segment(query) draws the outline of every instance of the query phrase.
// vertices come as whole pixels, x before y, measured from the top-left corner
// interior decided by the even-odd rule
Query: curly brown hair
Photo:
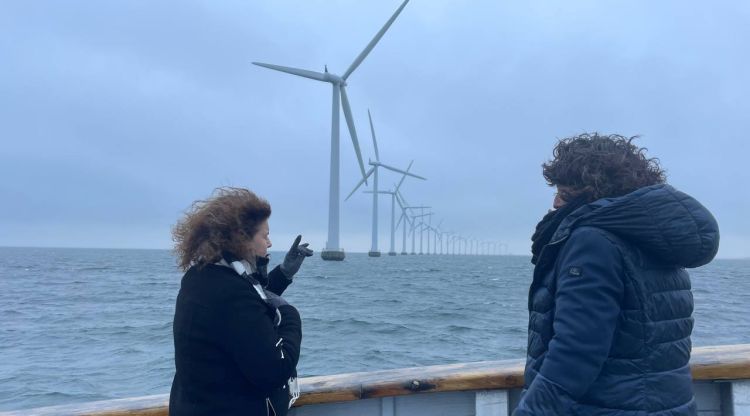
[[[185,271],[194,264],[200,267],[218,261],[222,258],[222,251],[226,251],[245,259],[248,244],[257,232],[260,225],[271,216],[271,208],[268,202],[247,189],[241,188],[223,187],[215,189],[210,199],[195,201],[183,218],[173,227],[172,234],[179,266]]]
[[[597,133],[585,133],[559,140],[553,151],[553,159],[542,165],[544,178],[550,186],[562,185],[574,189],[575,195],[560,195],[565,200],[583,194],[587,194],[589,202],[602,198],[622,196],[642,187],[666,182],[666,173],[661,169],[658,158],[647,158],[645,153],[647,149],[638,147],[632,143],[638,136],[627,138],[620,135],[601,135]]]

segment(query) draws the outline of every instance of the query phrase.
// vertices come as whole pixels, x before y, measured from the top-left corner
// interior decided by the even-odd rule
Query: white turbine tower
[[[397,186],[395,184],[394,190],[384,191],[378,191],[379,194],[387,194],[391,196],[391,216],[390,239],[390,249],[388,253],[389,256],[393,256],[397,255],[395,248],[395,231],[398,226],[395,219],[395,207],[397,202],[402,211],[401,216],[398,221],[399,225],[406,213],[405,208],[399,197],[399,189],[408,175],[405,172]],[[413,163],[413,159],[405,171],[408,173]],[[406,227],[404,227],[404,246],[405,248]],[[365,191],[368,193],[374,193],[374,191]],[[406,254],[404,251],[402,254]]]
[[[429,255],[430,253],[430,238],[431,238],[430,234],[432,231],[431,221],[432,217],[435,214],[432,212],[428,214],[428,222],[424,228],[427,232],[427,241],[426,252],[425,254]]]
[[[440,223],[436,226],[435,227],[431,227],[433,232],[433,255],[437,255],[438,254],[437,247],[437,241],[439,237],[440,231],[440,227],[442,224],[443,220],[441,219]],[[441,246],[442,244],[442,239],[441,241]]]
[[[423,227],[425,224],[422,219],[428,215],[423,213],[421,214],[415,214],[411,216],[413,220],[412,225],[411,231],[412,235],[412,255],[417,254],[422,255],[423,239]],[[418,253],[415,252],[415,244],[416,234],[418,230],[420,233],[420,252]],[[418,217],[419,219],[419,223],[415,222]],[[428,207],[418,207],[421,208],[430,208]]]
[[[428,241],[427,239],[428,250],[427,254],[429,254],[429,224],[424,222],[424,217],[428,217],[430,219],[434,212],[424,213],[424,210],[421,210],[422,214],[413,216],[421,218],[419,225],[418,223],[420,235],[420,250],[418,254],[421,255],[425,254],[423,251],[424,231],[428,229]]]
[[[379,177],[378,173],[380,167],[408,176],[424,180],[426,180],[426,178],[408,172],[409,168],[406,171],[386,165],[380,162],[378,146],[370,112],[368,108],[368,116],[373,142],[376,161],[369,161],[370,169],[361,180],[357,184],[345,200],[348,200],[371,175],[373,175],[373,188],[372,192],[373,196],[372,223],[372,243],[371,248],[368,254],[371,257],[379,257],[381,254],[378,248],[378,194],[381,193],[378,189]],[[392,200],[392,211],[394,207]],[[393,246],[391,250],[393,253]]]
[[[406,250],[407,223],[408,221],[411,230],[414,226],[414,220],[409,215],[408,210],[412,207],[408,207],[397,187],[395,193],[396,200],[402,212],[398,222],[395,227],[398,228],[402,221],[404,221],[403,230],[403,235],[402,250],[401,255],[405,255],[408,254]]]
[[[319,81],[331,83],[333,92],[332,99],[331,146],[329,197],[328,241],[320,256],[325,260],[343,260],[345,255],[339,244],[339,226],[340,222],[339,213],[340,204],[339,189],[340,184],[339,173],[339,113],[342,107],[363,178],[365,174],[364,164],[361,155],[354,123],[346,91],[347,79],[366,57],[378,42],[410,0],[405,0],[365,48],[355,59],[343,75],[339,76],[327,71],[327,66],[323,73],[319,72],[258,62],[253,62],[253,64],[275,70]]]
[[[402,217],[409,221],[409,232],[412,236],[411,253],[408,253],[412,255],[416,254],[415,249],[415,243],[416,227],[420,224],[417,224],[416,219],[421,217],[424,215],[409,214],[407,210],[412,210],[426,208],[431,208],[428,206],[408,206],[402,196],[400,192],[397,192],[397,200],[403,212]],[[404,229],[404,247],[405,247],[406,229]],[[403,254],[407,254],[405,248],[402,253]],[[400,218],[399,223],[400,225],[401,220]],[[406,227],[406,224],[403,225]]]
[[[403,231],[402,248],[401,255],[407,255],[406,247],[407,227],[407,221],[411,227],[414,220],[410,218],[407,211],[397,196],[397,200],[402,210],[402,214],[396,227],[404,220]]]

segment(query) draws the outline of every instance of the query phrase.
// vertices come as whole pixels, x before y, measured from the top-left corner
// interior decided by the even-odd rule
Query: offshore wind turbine
[[[408,174],[404,174],[397,186],[395,184],[394,190],[384,191],[378,191],[378,193],[391,195],[391,216],[390,239],[390,249],[388,253],[389,256],[394,256],[397,254],[395,250],[395,231],[397,227],[395,216],[395,206],[397,201],[402,211],[401,217],[399,219],[399,224],[405,213],[404,205],[403,205],[398,196],[398,192],[405,179]],[[404,227],[404,242],[403,247],[405,247],[406,227]],[[413,159],[406,170],[408,172],[413,163]],[[368,193],[374,193],[374,191],[365,191]],[[404,251],[402,254],[406,254]]]
[[[386,191],[378,191],[379,194],[384,194],[391,195],[391,216],[390,239],[390,249],[388,253],[389,256],[394,256],[398,253],[395,252],[395,230],[396,226],[395,217],[395,210],[396,192],[392,190]],[[376,257],[380,256],[380,253],[375,254],[367,253],[372,257]],[[365,193],[374,193],[374,191],[365,191]]]
[[[396,192],[399,199],[399,203],[403,210],[409,209],[411,210],[418,209],[422,210],[422,215],[415,215],[417,214],[411,215],[410,232],[412,236],[412,246],[411,255],[415,255],[415,241],[416,229],[417,225],[422,225],[416,223],[416,218],[420,218],[425,216],[423,209],[428,209],[432,207],[428,206],[410,206],[406,200],[401,192],[397,190]]]
[[[408,254],[406,250],[407,222],[408,221],[411,229],[414,225],[414,220],[408,214],[408,209],[411,207],[407,207],[406,203],[403,199],[397,187],[395,193],[396,201],[401,209],[402,213],[396,226],[397,229],[402,220],[404,221],[403,229],[403,233],[402,250],[401,255],[405,255]]]
[[[408,205],[400,192],[397,192],[397,200],[403,211],[402,219],[404,216],[409,222],[409,232],[412,236],[411,253],[408,254],[414,255],[416,254],[415,249],[415,242],[416,228],[418,224],[416,223],[416,219],[422,217],[422,215],[409,215],[407,210],[410,210],[426,208],[431,208],[428,206],[408,206]],[[406,224],[404,224],[404,233],[406,233]],[[405,248],[401,254],[407,254]],[[406,234],[404,234],[404,248],[405,244]],[[399,223],[402,222],[400,218]]]
[[[429,254],[429,225],[423,221],[425,216],[431,220],[431,216],[435,213],[431,212],[425,214],[423,209],[421,210],[422,214],[414,217],[421,217],[419,225],[420,227],[420,250],[419,255],[425,254],[423,251],[424,231],[428,229],[427,250],[427,254]]]
[[[374,127],[369,109],[368,110],[368,118],[370,126],[376,160],[374,162],[370,160],[369,163],[372,167],[357,184],[345,200],[348,200],[371,175],[373,175],[373,185],[372,233],[371,248],[368,254],[371,257],[379,257],[381,254],[378,248],[378,194],[381,193],[378,189],[379,177],[378,173],[380,167],[399,173],[403,174],[402,182],[406,175],[424,180],[427,178],[410,173],[409,170],[413,162],[410,163],[406,171],[386,165],[380,162],[379,153]],[[395,210],[395,204],[392,200],[392,218],[395,214],[393,212]],[[392,234],[391,239],[393,240],[393,229],[394,220],[392,219]],[[393,247],[393,241],[391,247],[391,252],[394,252]]]
[[[441,231],[440,236],[441,243],[440,254],[445,254],[445,255],[449,254],[449,246],[450,236],[453,232],[445,231]]]
[[[412,255],[417,254],[415,251],[415,240],[417,231],[420,231],[420,251],[418,254],[423,255],[422,248],[423,241],[422,238],[422,232],[424,223],[422,218],[428,215],[423,213],[421,214],[416,214],[412,215],[413,223],[412,221],[412,226],[410,231],[412,235]],[[416,223],[416,218],[419,218],[420,223]],[[428,207],[418,207],[421,208],[430,208]],[[419,227],[419,230],[416,229]]]
[[[391,250],[389,251],[389,255],[396,255],[395,250],[395,230],[397,226],[396,224],[395,227],[393,221],[394,217],[394,202],[397,202],[402,211],[402,216],[406,214],[405,202],[402,202],[402,196],[399,190],[407,176],[404,174],[399,182],[395,187],[394,191],[392,195],[392,219],[391,242]],[[402,249],[402,254],[406,254],[405,247],[406,231],[406,227],[404,224],[404,239]],[[408,172],[409,172],[414,160],[412,160],[406,170]]]
[[[433,233],[434,231],[433,248],[433,255],[437,255],[438,254],[437,249],[437,240],[440,233],[440,227],[442,224],[443,220],[441,219],[440,223],[436,226],[432,227]],[[441,241],[441,246],[442,244],[442,239]]]
[[[382,37],[409,1],[405,0],[403,2],[390,18],[359,55],[354,60],[343,75],[339,76],[328,71],[326,66],[324,72],[320,72],[257,62],[253,62],[255,65],[319,81],[331,83],[332,88],[331,150],[330,169],[328,239],[325,247],[321,252],[322,260],[343,260],[345,256],[343,249],[339,245],[340,204],[339,189],[340,185],[339,170],[339,122],[340,106],[343,110],[346,121],[362,175],[365,176],[365,169],[360,150],[351,110],[346,92],[347,79],[362,62]]]
[[[431,212],[428,215],[428,223],[427,223],[425,228],[424,228],[427,232],[427,247],[426,252],[425,254],[429,255],[430,253],[430,238],[431,238],[430,234],[432,230],[431,223],[432,216],[435,213]],[[421,248],[420,246],[420,250],[421,252]]]
[[[407,227],[407,220],[410,225],[414,222],[408,215],[406,210],[401,206],[402,210],[402,214],[399,220],[399,225],[403,219],[404,223],[403,228],[402,250],[400,255],[407,255],[406,247]],[[398,223],[397,226],[398,228]]]

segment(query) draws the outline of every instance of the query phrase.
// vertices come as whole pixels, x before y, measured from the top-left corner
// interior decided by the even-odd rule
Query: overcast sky
[[[331,85],[252,66],[258,61],[342,74],[399,5],[401,0],[135,1],[51,1],[2,0],[0,8],[0,246],[170,248],[170,228],[193,200],[207,197],[216,186],[244,186],[255,191],[272,203],[271,234],[276,249],[285,249],[299,232],[319,251],[326,244],[331,103]],[[511,253],[527,255],[532,227],[551,206],[553,192],[542,179],[541,168],[557,139],[587,131],[643,136],[638,142],[663,162],[670,184],[696,197],[716,215],[722,232],[719,257],[750,257],[750,176],[747,165],[750,122],[750,3],[739,1],[480,1],[412,0],[369,56],[349,78],[348,91],[365,160],[374,157],[366,110],[371,109],[383,162],[404,168],[414,158],[413,171],[428,178],[427,182],[407,180],[402,189],[410,203],[431,205],[444,230],[506,243]],[[360,193],[341,205],[341,244],[346,251],[369,250],[371,197]],[[342,196],[347,195],[359,178],[355,154],[342,116],[341,143]],[[380,251],[389,251],[390,200],[381,198]],[[384,172],[380,186],[389,188],[399,177]]]

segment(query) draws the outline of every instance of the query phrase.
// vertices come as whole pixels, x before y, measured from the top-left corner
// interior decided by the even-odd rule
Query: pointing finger
[[[298,249],[297,248],[301,240],[302,236],[300,235],[298,235],[294,241],[291,247],[291,251],[292,250]]]

